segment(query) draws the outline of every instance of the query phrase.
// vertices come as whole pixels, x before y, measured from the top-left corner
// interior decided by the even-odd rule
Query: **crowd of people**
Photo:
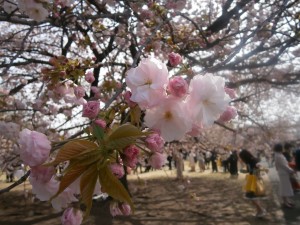
[[[225,174],[229,174],[233,177],[238,176],[239,173],[247,173],[247,177],[252,178],[252,182],[257,182],[254,186],[249,183],[251,179],[247,179],[247,183],[245,189],[245,199],[247,199],[256,207],[256,217],[264,217],[267,213],[260,199],[266,198],[266,191],[263,186],[263,180],[260,172],[268,172],[268,167],[275,167],[279,178],[279,195],[281,199],[282,206],[288,208],[293,208],[295,205],[293,199],[294,193],[300,191],[300,184],[297,171],[300,171],[300,148],[289,143],[279,143],[274,145],[272,150],[268,152],[265,152],[261,150],[255,151],[250,151],[246,149],[228,149],[215,148],[210,150],[201,148],[196,145],[186,144],[188,145],[174,145],[170,144],[166,146],[167,154],[165,167],[171,170],[176,169],[180,171],[182,176],[182,171],[195,172],[200,172],[209,171],[212,173],[220,172]],[[264,157],[266,163],[261,163],[261,158]],[[264,190],[258,191],[260,184]],[[151,170],[146,168],[143,172]],[[188,169],[183,166],[188,164]],[[249,187],[252,185],[252,189]]]

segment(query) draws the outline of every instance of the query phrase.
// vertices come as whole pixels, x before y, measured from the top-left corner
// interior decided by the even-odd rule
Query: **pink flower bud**
[[[99,88],[95,86],[92,86],[91,89],[91,91],[95,94],[99,93]]]
[[[124,156],[123,160],[125,165],[130,166],[128,167],[134,168],[136,165],[138,161],[138,159],[137,157],[139,153],[139,149],[134,145],[133,145],[126,147],[123,152]]]
[[[85,89],[81,86],[78,86],[74,87],[74,93],[77,99],[79,99],[85,96]]]
[[[176,67],[178,65],[182,62],[182,57],[177,53],[172,52],[172,54],[171,52],[168,56],[169,62],[172,67]]]
[[[157,152],[162,153],[164,145],[164,141],[162,137],[158,134],[156,133],[152,133],[154,134],[150,134],[146,139],[145,142],[147,147],[154,152]]]
[[[149,159],[149,162],[151,166],[155,169],[161,169],[164,164],[165,164],[166,160],[166,156],[163,154],[159,153],[155,152],[157,153],[152,154]]]
[[[143,8],[140,12],[140,15],[143,20],[148,19],[150,19],[154,17],[154,15],[152,11],[145,9],[143,11]]]
[[[187,95],[188,90],[188,86],[187,82],[181,77],[177,76],[171,79],[170,80],[167,87],[168,92],[172,95],[176,97],[181,98]]]
[[[53,91],[58,95],[58,96],[63,97],[68,93],[68,88],[65,84],[65,83],[63,84],[57,84],[54,89]]]
[[[98,119],[94,121],[94,123],[103,129],[105,129],[107,124],[105,123],[107,122],[101,119]]]
[[[198,125],[199,124],[192,124],[192,127],[191,132],[190,130],[187,134],[193,137],[199,136],[201,133],[203,128],[202,124]]]
[[[51,144],[47,137],[43,134],[35,131],[31,131],[27,129],[25,129],[20,132],[19,140],[18,140],[20,147],[20,156],[24,163],[32,167],[40,165],[46,161],[49,155],[51,148]]]
[[[85,75],[85,79],[88,83],[92,83],[96,80],[95,79],[94,75],[92,71],[88,71]]]
[[[61,218],[62,225],[80,225],[82,223],[83,217],[82,212],[79,210],[72,208],[67,208],[64,212]]]
[[[237,97],[235,90],[230,88],[224,87],[225,93],[227,93],[231,99],[233,99]]]
[[[123,166],[121,164],[117,163],[112,163],[111,165],[110,163],[110,168],[113,174],[118,178],[119,178],[119,179],[123,177],[125,173],[124,170]]]
[[[237,111],[235,107],[231,106],[227,106],[226,110],[223,113],[218,120],[220,122],[227,122],[236,117],[237,115]]]
[[[50,58],[49,62],[52,66],[56,66],[58,63],[57,58],[55,57],[51,57],[53,58]]]
[[[87,117],[91,119],[96,118],[100,110],[100,102],[98,101],[91,101],[87,102],[87,103],[83,105],[83,112],[82,116],[85,117]]]
[[[133,94],[129,91],[126,91],[123,96],[125,101],[128,105],[128,106],[132,108],[136,106],[138,104],[134,102],[130,100],[130,99],[132,95]]]

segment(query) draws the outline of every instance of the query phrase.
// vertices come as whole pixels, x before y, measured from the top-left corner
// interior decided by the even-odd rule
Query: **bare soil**
[[[132,194],[135,206],[135,211],[133,215],[128,217],[120,216],[113,218],[109,215],[108,205],[107,201],[94,202],[91,216],[82,224],[87,225],[174,225],[197,225],[201,224],[206,225],[266,225],[270,224],[275,225],[283,225],[283,215],[266,176],[265,178],[268,191],[268,198],[262,202],[269,214],[263,219],[257,219],[255,216],[255,210],[250,201],[243,198],[242,188],[244,181],[244,174],[241,174],[237,177],[231,178],[228,173],[212,173],[206,170],[205,173],[184,171],[185,180],[181,181],[176,180],[175,170],[159,170],[137,175],[132,174],[128,176],[129,187]],[[31,185],[27,182],[19,186],[8,193],[0,194],[0,225],[60,225],[60,220],[61,212],[55,212],[52,208],[49,202],[41,202],[33,197],[30,193]],[[0,183],[0,189],[9,185],[3,179]]]

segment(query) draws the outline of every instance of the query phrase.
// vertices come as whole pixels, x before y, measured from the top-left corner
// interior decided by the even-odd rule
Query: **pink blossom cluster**
[[[151,151],[149,159],[149,164],[155,169],[161,169],[164,164],[165,166],[166,160],[166,156],[163,154],[164,140],[160,135],[160,134],[155,132],[151,134],[145,139],[145,144],[147,148]]]
[[[86,103],[86,101],[84,98],[85,94],[85,90],[82,86],[74,84],[73,81],[69,80],[66,80],[62,82],[57,84],[56,84],[52,90],[53,91],[48,91],[48,96],[52,98],[53,100],[57,101],[61,99],[62,99],[67,103],[69,103],[77,105],[82,105]]]
[[[138,155],[140,151],[139,148],[134,145],[131,145],[127,147],[123,150],[123,158],[122,156],[123,163],[127,166],[131,168],[135,168],[138,161]]]
[[[223,113],[225,113],[221,119],[228,121],[234,117],[233,108],[227,108],[231,98],[234,97],[232,90],[225,87],[225,82],[224,78],[210,74],[194,76],[188,85],[186,81],[181,77],[177,76],[169,79],[169,74],[166,65],[159,60],[153,57],[149,57],[141,60],[138,66],[129,70],[126,77],[126,83],[131,92],[130,100],[138,104],[141,109],[145,110],[145,125],[151,129],[156,130],[160,133],[161,137],[166,141],[180,140],[186,134],[198,135],[203,127],[211,126],[214,122],[218,120]]]
[[[30,175],[29,180],[32,186],[32,191],[40,201],[47,201],[51,199],[57,192],[59,188],[60,183],[57,179],[55,169],[54,167],[46,167],[41,164],[45,163],[49,156],[51,148],[51,144],[47,137],[43,134],[35,131],[31,131],[28,129],[23,129],[20,133],[18,142],[20,147],[20,156],[24,163],[30,166],[31,171]],[[59,211],[66,207],[73,202],[78,201],[74,194],[76,194],[74,190],[68,187],[61,193],[51,201],[53,208]],[[65,221],[66,220],[72,217],[80,217],[81,214],[76,214],[69,212],[67,217],[65,213],[63,217]],[[77,224],[75,223],[68,223],[71,224]],[[67,222],[62,224],[68,224]],[[82,215],[81,218],[82,221]]]
[[[119,179],[123,177],[125,173],[123,165],[122,165],[118,163],[112,163],[111,165],[110,163],[110,168],[113,174],[118,178],[119,178]]]

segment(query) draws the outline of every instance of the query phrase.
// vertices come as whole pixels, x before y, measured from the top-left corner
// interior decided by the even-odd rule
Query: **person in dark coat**
[[[235,151],[233,151],[231,155],[230,155],[228,159],[229,167],[229,171],[231,175],[238,175],[238,157],[236,149]]]
[[[295,159],[296,169],[298,171],[300,171],[300,148],[298,148],[297,150],[296,148],[294,155]]]

